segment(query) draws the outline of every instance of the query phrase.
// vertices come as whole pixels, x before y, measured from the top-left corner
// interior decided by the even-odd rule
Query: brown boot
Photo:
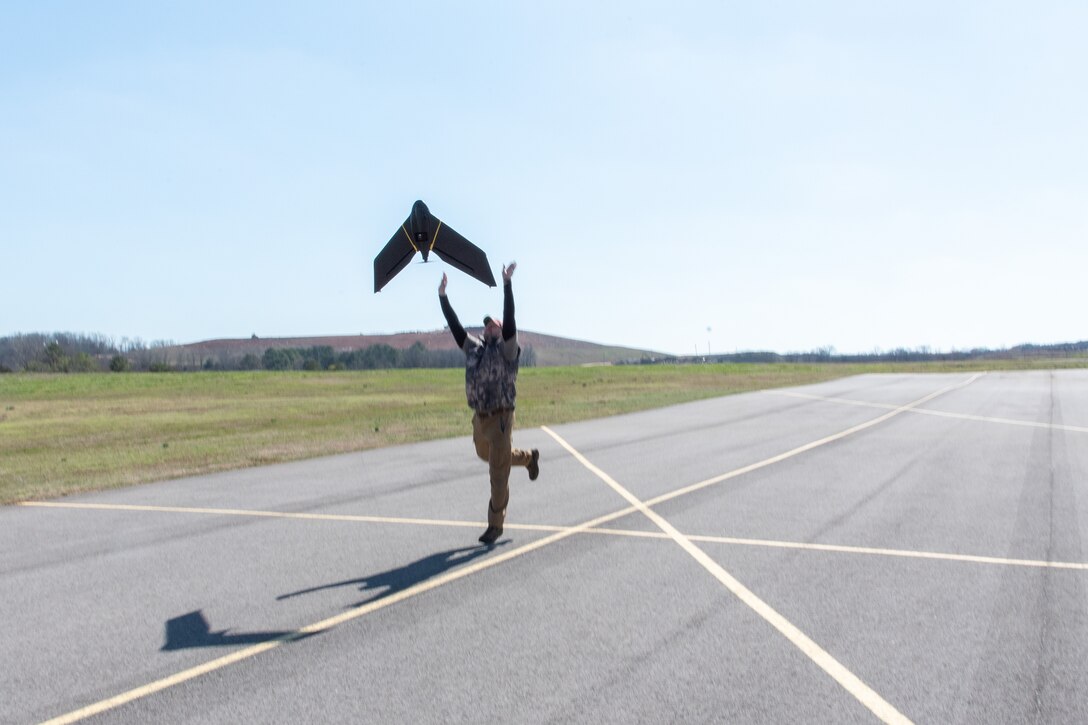
[[[535,448],[531,450],[531,460],[527,467],[530,480],[536,480],[539,474],[539,450]]]
[[[482,543],[489,545],[493,544],[503,533],[503,528],[500,526],[489,526],[479,538],[478,540]]]

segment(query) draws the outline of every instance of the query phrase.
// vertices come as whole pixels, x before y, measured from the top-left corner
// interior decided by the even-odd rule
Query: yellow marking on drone
[[[419,250],[415,243],[410,234],[404,225],[402,225],[402,229],[406,235],[410,243],[413,248],[413,250],[418,252]]]
[[[434,245],[437,239],[438,234],[442,224],[441,220],[438,220],[438,226],[436,230],[428,251],[433,250]]]

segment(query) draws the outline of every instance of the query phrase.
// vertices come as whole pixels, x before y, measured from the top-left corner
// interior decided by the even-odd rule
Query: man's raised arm
[[[451,305],[450,304],[446,295],[447,276],[444,272],[442,279],[438,289],[441,307],[448,326],[453,335],[459,349],[463,349],[467,335]]]
[[[503,278],[504,296],[502,336],[504,341],[509,340],[515,336],[517,331],[514,314],[514,305],[511,282],[511,278],[516,268],[516,262],[511,262],[509,266],[504,266],[502,276]]]

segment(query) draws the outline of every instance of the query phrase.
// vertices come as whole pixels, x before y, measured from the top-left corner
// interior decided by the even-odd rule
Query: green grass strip
[[[146,374],[0,374],[0,505],[252,466],[471,434],[462,369],[337,372],[218,372]],[[809,384],[860,373],[936,372],[1088,366],[1083,360],[880,364],[735,364],[525,368],[519,375],[518,429],[558,424],[768,388]]]

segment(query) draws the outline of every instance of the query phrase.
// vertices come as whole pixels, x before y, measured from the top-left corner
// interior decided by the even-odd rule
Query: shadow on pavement
[[[288,631],[278,631],[239,633],[231,634],[229,629],[213,633],[201,609],[188,614],[168,620],[165,627],[165,642],[160,651],[172,651],[191,648],[258,644],[288,637],[297,633]]]
[[[376,594],[353,605],[349,608],[361,606],[396,593],[443,573],[455,567],[463,565],[509,542],[505,540],[492,545],[481,545],[459,548],[433,554],[406,565],[380,573],[359,578],[346,580],[305,589],[279,596],[277,600],[343,587],[358,586],[361,592],[376,591]]]
[[[491,545],[480,545],[454,549],[433,554],[401,567],[369,576],[332,583],[297,591],[277,597],[277,601],[293,597],[342,587],[357,586],[364,592],[374,591],[375,595],[348,607],[354,608],[399,592],[451,569],[465,564],[509,542],[505,540]],[[213,632],[201,609],[167,620],[165,627],[165,641],[160,651],[173,651],[192,648],[229,646],[258,644],[286,638],[295,639],[304,638],[296,631],[266,631],[231,633],[230,629]]]

